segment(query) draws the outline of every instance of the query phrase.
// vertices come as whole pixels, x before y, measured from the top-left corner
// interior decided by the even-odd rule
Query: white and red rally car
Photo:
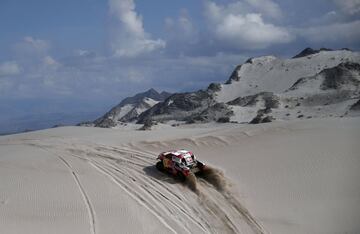
[[[159,155],[157,159],[159,160],[156,165],[156,168],[161,171],[166,171],[181,179],[184,179],[192,173],[198,173],[204,170],[205,166],[202,162],[198,161],[192,152],[183,149],[181,150],[176,150],[164,152]]]

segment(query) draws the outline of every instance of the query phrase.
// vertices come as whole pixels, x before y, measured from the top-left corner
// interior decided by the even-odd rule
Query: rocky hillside
[[[298,79],[290,88],[281,93],[263,92],[252,95],[241,97],[227,103],[231,106],[235,113],[232,119],[241,122],[250,122],[253,120],[262,122],[262,119],[270,120],[279,119],[285,120],[297,118],[311,118],[337,116],[343,116],[348,114],[352,111],[351,107],[360,97],[360,67],[359,63],[347,62],[338,65],[332,68],[328,68],[323,70],[316,75]]]
[[[196,92],[184,93],[180,93],[172,95],[163,102],[156,104],[155,106],[144,112],[140,115],[137,122],[142,124],[147,122],[152,121],[162,122],[171,120],[180,121],[184,121],[188,123],[199,122],[203,122],[216,121],[220,118],[232,115],[232,111],[225,105],[221,103],[217,103],[215,99],[212,91],[208,89],[205,91],[201,90]]]
[[[140,94],[123,101],[103,117],[95,121],[95,126],[106,127],[116,126],[117,122],[132,122],[149,126],[153,123],[158,122],[196,123],[213,122],[261,123],[276,120],[288,120],[298,118],[313,118],[350,115],[360,115],[359,107],[360,93],[360,53],[351,51],[347,49],[337,50],[322,49],[318,50],[307,48],[292,58],[286,59],[269,56],[248,59],[245,63],[238,66],[224,84],[211,83],[206,90],[169,95],[168,93],[162,94],[158,97]],[[145,101],[144,97],[150,98]]]
[[[329,51],[321,50],[316,53],[301,57],[289,59],[283,59],[272,56],[266,56],[250,59],[245,63],[237,67],[230,78],[226,83],[221,85],[221,90],[216,93],[216,98],[218,102],[227,102],[239,97],[251,95],[261,92],[268,92],[281,93],[288,89],[298,80],[302,78],[313,76],[326,69],[335,67],[339,64],[349,62],[360,63],[360,54],[357,52],[353,52],[346,50]],[[306,54],[304,51],[299,54]]]
[[[158,93],[155,89],[151,89],[145,92],[134,95],[136,96],[126,98],[108,112],[103,116],[97,119],[94,122],[79,124],[85,126],[91,126],[107,128],[114,127],[123,123],[131,122],[136,121],[139,115],[152,107],[156,104],[163,101],[172,94],[165,92]]]
[[[357,110],[355,103],[360,99],[359,72],[360,54],[346,49],[334,51],[327,49],[314,50],[307,48],[291,59],[283,59],[272,56],[266,56],[248,59],[244,64],[237,66],[235,70],[224,84],[212,84],[204,91],[178,94],[171,96],[163,102],[158,104],[141,114],[138,119],[138,123],[145,123],[151,121],[158,121],[162,122],[170,120],[184,121],[189,123],[214,121],[221,122],[259,123],[272,121],[276,119],[287,120],[297,118],[310,118],[347,115]]]

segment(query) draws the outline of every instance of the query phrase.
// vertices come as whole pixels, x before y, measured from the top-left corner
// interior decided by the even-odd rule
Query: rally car
[[[197,160],[193,153],[189,151],[181,149],[183,150],[174,150],[161,153],[157,158],[159,160],[156,164],[156,167],[158,170],[168,172],[177,177],[183,180],[192,173],[194,174],[202,172],[205,168],[205,164]]]

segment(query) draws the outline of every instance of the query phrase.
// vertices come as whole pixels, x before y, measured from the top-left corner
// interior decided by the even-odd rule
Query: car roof
[[[190,154],[191,156],[191,152],[187,150],[182,149],[180,150],[175,150],[169,151],[162,153],[165,155],[171,154],[181,158],[184,157],[186,156],[184,155]]]

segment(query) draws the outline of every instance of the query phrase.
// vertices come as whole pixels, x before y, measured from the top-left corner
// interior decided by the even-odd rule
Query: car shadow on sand
[[[179,180],[181,179],[176,178],[172,175],[171,174],[166,172],[162,172],[157,169],[155,165],[151,165],[153,166],[148,166],[143,168],[143,172],[144,171],[146,175],[160,181],[172,184],[183,184],[183,181]]]
[[[157,166],[148,166],[143,168],[143,170],[148,176],[153,178],[164,183],[174,184],[183,185],[181,186],[187,187],[192,191],[198,194],[197,184],[197,180],[195,176],[193,174],[187,177],[186,178],[185,180],[177,177],[175,177],[171,174],[166,172],[159,171],[156,167]]]

